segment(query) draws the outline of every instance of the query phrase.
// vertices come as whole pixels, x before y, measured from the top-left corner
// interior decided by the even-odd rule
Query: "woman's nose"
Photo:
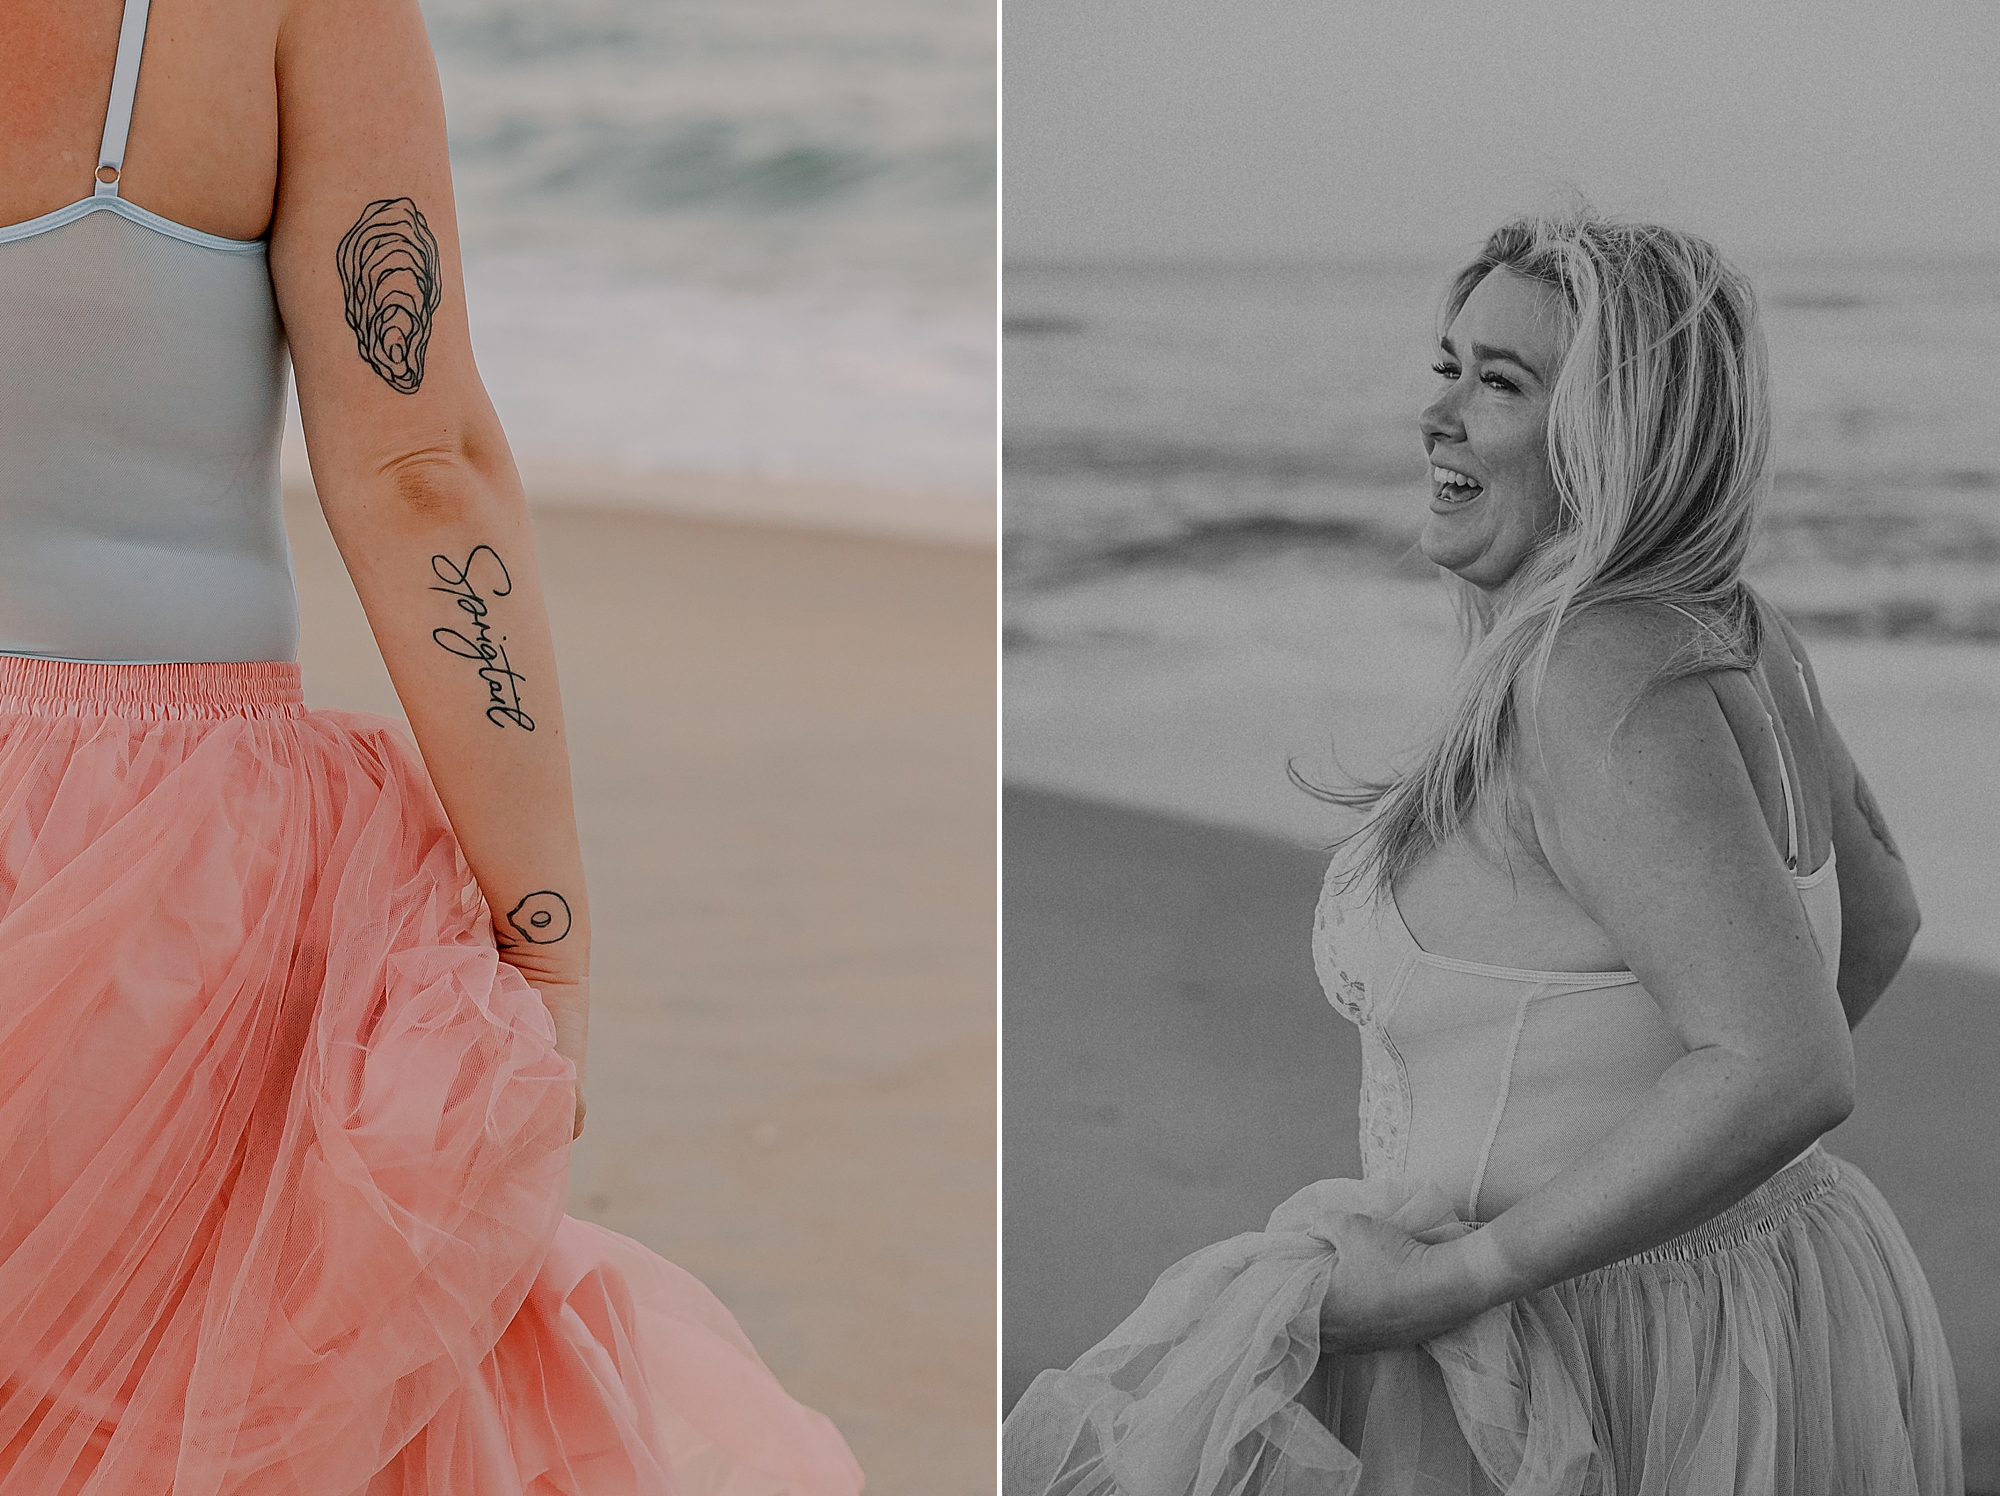
[[[1456,398],[1457,384],[1448,384],[1420,414],[1420,429],[1427,442],[1434,442],[1462,439],[1463,430]]]

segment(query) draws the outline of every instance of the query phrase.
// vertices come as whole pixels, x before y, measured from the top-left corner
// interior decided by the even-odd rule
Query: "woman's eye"
[[[1485,382],[1496,388],[1511,392],[1516,391],[1518,386],[1505,378],[1496,374],[1488,374],[1485,378]]]
[[[1456,379],[1458,372],[1458,367],[1442,362],[1431,365],[1434,372],[1445,379]]]

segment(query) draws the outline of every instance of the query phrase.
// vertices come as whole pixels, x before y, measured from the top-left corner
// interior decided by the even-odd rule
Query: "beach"
[[[1037,1369],[1067,1363],[1115,1326],[1165,1266],[1200,1245],[1261,1226],[1271,1207],[1312,1178],[1357,1173],[1358,1042],[1320,994],[1306,945],[1325,852],[1343,819],[1287,782],[1287,760],[1314,779],[1380,772],[1423,726],[1455,659],[1453,621],[1443,588],[1352,550],[1302,545],[1288,551],[1126,567],[1064,585],[1020,586],[1008,598],[1005,721],[1004,1169],[1003,1403],[1009,1406]],[[1828,708],[1875,789],[1915,877],[1926,920],[1907,969],[1855,1035],[1859,1107],[1828,1144],[1867,1173],[1893,1205],[1931,1279],[1960,1378],[1971,1489],[2000,1491],[2000,1166],[1991,1147],[1991,1068],[2000,1048],[2000,942],[1987,897],[2000,805],[1978,778],[2000,726],[2000,655],[1980,642],[1843,637],[1821,630],[1806,637]]]
[[[968,1496],[993,1490],[993,549],[899,493],[749,479],[528,468],[526,479],[557,646],[595,930],[588,1125],[573,1154],[570,1213],[631,1235],[704,1280],[729,1307],[785,1387],[838,1424],[865,1469],[870,1496]],[[292,467],[285,496],[302,614],[301,660],[309,704],[401,715],[394,693],[304,475]]]

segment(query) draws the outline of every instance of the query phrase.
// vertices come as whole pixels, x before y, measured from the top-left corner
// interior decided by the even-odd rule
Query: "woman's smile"
[[[1483,486],[1468,474],[1455,469],[1433,464],[1430,470],[1430,476],[1433,487],[1433,505],[1456,506],[1465,504],[1483,491]]]

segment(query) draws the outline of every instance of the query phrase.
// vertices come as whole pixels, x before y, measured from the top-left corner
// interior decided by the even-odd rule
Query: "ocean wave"
[[[423,0],[443,85],[461,220],[470,248],[567,252],[582,244],[647,275],[727,286],[808,287],[834,284],[991,306],[997,144],[991,10],[982,0],[733,0],[727,5],[670,4],[655,0]]]
[[[1906,593],[1861,603],[1830,600],[1794,603],[1784,609],[1786,617],[1807,635],[1917,642],[2000,643],[2000,596],[1962,601]]]
[[[794,293],[732,294],[697,284],[666,284],[625,276],[578,259],[474,256],[466,264],[466,294],[481,371],[518,453],[538,461],[606,464],[630,470],[747,473],[883,486],[896,491],[984,499],[993,488],[992,322],[976,315],[929,312],[891,299]]]
[[[1049,546],[1045,537],[1018,528],[1003,536],[1003,565],[1012,588],[1045,591],[1084,585],[1109,575],[1149,572],[1202,571],[1305,553],[1321,553],[1374,570],[1413,577],[1430,575],[1430,567],[1415,550],[1415,532],[1408,526],[1350,514],[1290,515],[1267,512],[1191,519],[1167,531],[1100,537],[1096,543]]]
[[[1005,336],[1031,338],[1077,336],[1086,331],[1086,323],[1081,319],[1062,315],[1023,314],[1006,316],[1003,320],[1003,332]]]
[[[650,52],[664,38],[656,26],[646,24],[626,6],[615,4],[557,6],[531,0],[425,0],[427,27],[439,51],[501,63],[544,63],[593,54],[628,56]]]
[[[1269,441],[1234,443],[1133,433],[1009,432],[1004,453],[1009,472],[1026,477],[1100,478],[1112,482],[1191,477],[1266,479],[1286,488],[1307,482],[1372,487],[1421,486],[1425,471],[1421,456],[1409,451],[1415,444],[1400,424],[1387,424],[1346,445],[1308,446]],[[1934,468],[1906,462],[1878,474],[1783,465],[1773,473],[1772,484],[1781,504],[1781,523],[1845,523],[1859,514],[1868,524],[1893,525],[1902,519],[1884,500],[1850,512],[1801,517],[1782,507],[1785,499],[1817,501],[1830,494],[1852,495],[1857,489],[1878,489],[1895,502],[1916,491],[1973,496],[2000,489],[2000,470],[1960,466]],[[1010,337],[1059,338],[1079,334],[1082,323],[1060,317],[1006,318],[1002,331]]]
[[[1335,449],[1187,442],[1152,436],[1066,433],[1037,437],[1009,435],[1002,455],[1009,476],[1084,476],[1117,481],[1141,481],[1193,477],[1259,480],[1287,487],[1308,484],[1378,486],[1417,485],[1425,473],[1421,459]]]
[[[642,214],[717,207],[761,211],[812,210],[865,195],[915,206],[986,206],[996,181],[992,142],[981,138],[936,139],[896,149],[836,135],[805,122],[711,118],[640,122],[603,117],[557,118],[512,112],[452,138],[454,158],[469,165],[499,164],[510,179],[537,196],[580,196]]]
[[[1767,306],[1778,309],[1808,311],[1848,311],[1861,309],[1870,305],[1869,299],[1854,293],[1836,290],[1794,290],[1773,292],[1765,298]]]
[[[1267,464],[1237,463],[1229,479],[1218,474],[1231,463],[1215,454],[1153,452],[1149,464],[1129,463],[1112,474],[1029,476],[1010,462],[1006,570],[1012,584],[1036,589],[1069,586],[1109,572],[1201,569],[1297,551],[1341,553],[1366,564],[1409,568],[1425,514],[1419,482],[1314,481],[1324,468],[1294,454],[1285,481],[1272,481]],[[1761,575],[1807,575],[1838,580],[1818,586],[1809,610],[1818,627],[1887,637],[1934,631],[1941,637],[1985,638],[1985,595],[2000,594],[2000,521],[1981,496],[1970,501],[1962,489],[1890,486],[1880,491],[1771,510],[1763,518],[1748,564]],[[1925,581],[1944,575],[1975,578],[1968,603],[1962,586],[1948,601],[1942,584]],[[1885,593],[1881,577],[1903,579]]]
[[[773,59],[802,58],[823,70],[830,64],[906,66],[946,69],[967,63],[991,67],[991,12],[974,2],[938,4],[933,0],[848,0],[838,9],[807,0],[732,0],[728,6],[671,5],[649,0],[421,0],[428,32],[438,52],[494,66],[542,69],[582,60],[672,68],[694,63],[768,65]]]

